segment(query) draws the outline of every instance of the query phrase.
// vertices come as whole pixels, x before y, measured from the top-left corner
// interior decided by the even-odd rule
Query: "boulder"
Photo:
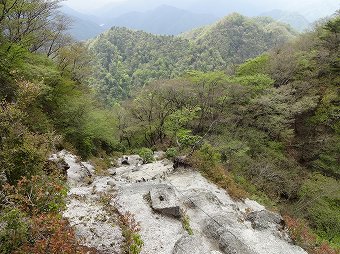
[[[284,225],[284,221],[281,215],[278,214],[267,210],[263,210],[261,211],[255,211],[250,213],[246,216],[246,220],[250,221],[252,225],[253,228],[258,230],[262,230],[270,228],[277,229],[277,230],[282,229]]]
[[[125,165],[126,166],[133,166],[142,165],[143,163],[143,159],[138,155],[132,155],[130,156],[123,156],[122,158],[118,159],[118,165],[121,166]]]
[[[127,157],[123,157],[121,160],[121,164],[124,165],[130,165],[129,160],[128,162],[128,157],[126,156]]]
[[[203,231],[209,238],[217,243],[219,247],[221,252],[227,254],[254,254],[254,252],[248,248],[248,246],[239,239],[231,230],[231,226],[235,223],[225,215],[221,215],[209,218],[205,221],[205,226]]]
[[[182,237],[176,242],[172,253],[175,254],[189,254],[187,253],[194,254],[205,254],[209,253],[209,248],[206,247],[208,246],[203,245],[201,240],[199,237],[186,235]]]
[[[151,206],[153,210],[157,212],[165,215],[177,217],[181,217],[181,212],[178,198],[177,197],[175,191],[172,186],[165,185],[163,186],[159,186],[151,190],[150,189],[150,194]]]
[[[107,180],[107,185],[114,187],[116,186],[116,184],[113,180],[109,180],[108,182]]]
[[[187,156],[179,156],[174,158],[173,168],[176,169],[181,167],[186,168],[186,167],[190,167],[190,164],[187,158]]]

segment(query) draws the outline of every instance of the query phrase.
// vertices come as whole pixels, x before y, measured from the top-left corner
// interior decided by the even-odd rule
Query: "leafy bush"
[[[204,176],[205,176],[220,187],[228,190],[228,192],[233,198],[237,199],[241,199],[246,198],[247,194],[234,180],[231,174],[225,170],[220,161],[220,155],[217,149],[213,148],[210,144],[204,144],[200,150],[194,152],[189,160],[191,165],[201,171]]]
[[[143,163],[150,163],[154,161],[154,157],[153,152],[151,149],[147,148],[143,148],[139,150],[138,155],[143,159]]]
[[[122,248],[123,253],[128,254],[139,254],[141,251],[144,244],[144,243],[139,233],[140,229],[140,227],[139,223],[135,221],[134,215],[128,212],[124,214],[118,212],[119,222],[120,227],[122,230],[122,235],[123,235],[125,239],[124,244]]]
[[[48,135],[38,134],[32,132],[24,125],[26,114],[20,109],[18,104],[11,104],[3,102],[0,105],[0,152],[0,167],[6,175],[9,182],[13,184],[18,181],[21,177],[26,176],[28,177],[40,173],[42,170],[50,148],[51,148],[51,143]]]
[[[50,214],[44,214],[39,216],[31,218],[30,233],[28,239],[20,248],[15,251],[15,253],[33,253],[37,254],[54,253],[59,253],[72,254],[76,253],[83,254],[93,254],[98,253],[95,249],[86,247],[79,245],[76,239],[75,233],[72,228],[66,220],[60,219],[58,215]]]
[[[11,253],[21,245],[27,241],[28,234],[29,228],[29,223],[24,213],[17,209],[6,209],[0,213],[0,253],[4,254]]]
[[[166,150],[166,154],[165,154],[167,159],[171,159],[176,157],[178,154],[178,149],[176,148],[169,148]]]
[[[306,218],[312,220],[311,226],[313,226],[318,234],[333,243],[339,243],[340,239],[340,216],[339,212],[340,208],[340,183],[335,179],[318,174],[314,174],[309,180],[305,181],[299,193],[302,205],[300,209]]]
[[[319,240],[316,234],[315,235],[305,220],[297,219],[291,217],[287,215],[283,217],[288,229],[289,234],[292,240],[297,244],[302,247],[310,253],[315,254],[338,254],[340,250],[339,247],[332,248],[328,242]]]
[[[10,203],[14,204],[21,210],[32,216],[33,215],[45,213],[58,213],[62,211],[65,205],[65,198],[67,194],[67,191],[62,181],[55,176],[34,176],[30,178],[23,178],[14,186],[8,184],[4,186],[4,192],[8,199]]]
[[[185,147],[189,147],[194,145],[201,140],[201,137],[196,135],[193,135],[191,130],[180,130],[177,135],[178,135],[178,141],[181,145],[181,146]]]

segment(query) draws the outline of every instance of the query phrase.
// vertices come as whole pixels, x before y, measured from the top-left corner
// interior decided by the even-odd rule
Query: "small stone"
[[[130,165],[129,160],[128,162],[129,158],[128,157],[124,157],[121,162],[122,165]]]
[[[113,180],[109,180],[107,183],[107,185],[112,186],[112,187],[116,186],[115,182]]]

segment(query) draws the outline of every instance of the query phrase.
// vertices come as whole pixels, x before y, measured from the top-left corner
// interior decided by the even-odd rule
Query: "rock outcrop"
[[[212,254],[206,246],[201,244],[201,241],[199,237],[186,235],[182,237],[175,243],[175,245],[173,250],[173,254],[189,254],[187,253],[194,254],[203,254],[203,253],[207,254],[211,253]],[[215,254],[217,254],[216,251]]]
[[[281,217],[277,214],[268,211],[256,202],[249,200],[242,202],[236,202],[232,200],[226,191],[209,182],[198,172],[189,168],[184,169],[178,168],[174,171],[173,164],[164,158],[149,164],[142,164],[139,156],[128,156],[127,163],[123,162],[126,158],[120,160],[117,167],[109,169],[106,176],[97,176],[92,166],[87,163],[79,163],[73,155],[63,152],[58,157],[64,158],[69,166],[68,175],[70,187],[67,209],[64,214],[75,228],[78,236],[86,246],[97,248],[101,253],[121,253],[120,247],[123,241],[122,235],[114,211],[133,213],[136,221],[140,223],[140,234],[144,244],[141,254],[264,254],[307,254],[301,248],[290,243],[284,230]],[[91,173],[92,182],[88,183],[85,178]],[[188,236],[187,226],[192,230],[193,235]],[[183,220],[178,217],[182,214],[186,220],[186,227]]]
[[[246,216],[246,220],[250,221],[254,229],[261,230],[271,228],[274,230],[276,229],[279,230],[283,229],[284,225],[284,221],[281,215],[278,214],[267,210],[264,210],[260,211],[255,211],[250,213]]]

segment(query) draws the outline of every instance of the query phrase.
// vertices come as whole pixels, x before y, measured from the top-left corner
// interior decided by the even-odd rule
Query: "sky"
[[[298,12],[306,17],[311,17],[320,18],[317,16],[323,16],[332,14],[338,9],[340,9],[340,4],[339,0],[66,0],[64,3],[75,10],[86,13],[97,14],[100,10],[104,10],[112,11],[113,5],[117,5],[117,9],[121,8],[131,10],[131,8],[135,11],[143,11],[154,8],[159,5],[164,4],[171,5],[180,8],[190,10],[194,12],[205,12],[219,16],[226,14],[221,12],[226,10],[219,8],[222,6],[227,4],[229,9],[228,12],[233,11],[240,12],[246,15],[250,14],[255,9],[265,12],[275,9],[279,9]],[[231,6],[235,6],[236,10],[230,10]],[[216,7],[214,11],[214,6]]]
[[[124,0],[94,0],[96,1],[90,0],[66,0],[65,3],[72,8],[79,11],[83,11],[87,12],[92,10],[90,9],[96,9],[104,6],[111,3],[115,3],[124,2]]]

